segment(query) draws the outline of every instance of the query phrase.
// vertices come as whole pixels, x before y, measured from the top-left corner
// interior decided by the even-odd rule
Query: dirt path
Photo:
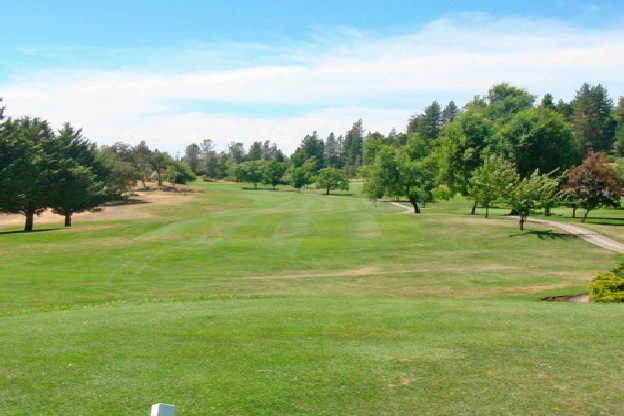
[[[619,253],[624,253],[624,244],[620,243],[605,236],[587,229],[568,223],[557,221],[546,220],[540,219],[528,218],[527,221],[560,229],[569,234],[583,239],[591,244],[601,247],[605,249]]]
[[[144,208],[151,205],[172,205],[185,203],[196,194],[190,193],[182,193],[155,191],[141,191],[135,193],[128,203],[120,204],[110,204],[101,206],[97,211],[78,213],[73,215],[74,221],[100,221],[134,219],[151,217],[153,214]],[[62,224],[65,217],[53,213],[49,210],[47,210],[39,216],[35,216],[35,226],[46,224]],[[20,214],[0,214],[0,228],[21,226],[24,222],[24,216]]]

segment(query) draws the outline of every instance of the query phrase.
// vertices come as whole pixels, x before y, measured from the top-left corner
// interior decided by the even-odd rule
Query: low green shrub
[[[598,274],[593,278],[590,284],[590,297],[592,301],[599,302],[624,302],[624,262],[622,262],[611,271],[612,272]]]

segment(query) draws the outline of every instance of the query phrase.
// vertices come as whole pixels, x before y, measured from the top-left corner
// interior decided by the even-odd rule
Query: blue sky
[[[102,143],[146,140],[172,152],[193,141],[211,137],[222,147],[231,140],[271,139],[291,151],[305,133],[316,128],[322,134],[343,133],[356,118],[363,117],[366,129],[383,131],[404,128],[406,118],[435,99],[462,104],[475,94],[483,94],[494,82],[507,81],[541,94],[549,91],[568,100],[582,82],[603,82],[614,97],[624,95],[622,70],[624,6],[617,1],[447,1],[425,2],[388,0],[383,2],[355,1],[330,2],[276,1],[269,2],[195,1],[154,1],[96,2],[74,1],[42,2],[27,1],[3,3],[1,20],[4,36],[0,37],[0,96],[4,96],[10,115],[30,114],[45,117],[57,125],[66,119],[83,128],[88,136]]]

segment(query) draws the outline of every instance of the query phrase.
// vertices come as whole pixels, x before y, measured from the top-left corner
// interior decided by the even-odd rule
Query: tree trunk
[[[545,207],[545,216],[551,216],[551,208],[549,207]]]
[[[575,205],[573,208],[572,206],[572,218],[576,218],[575,214],[576,210],[576,209]]]
[[[523,231],[524,229],[525,217],[522,215],[520,215],[519,222],[519,227],[520,231]]]
[[[470,214],[470,215],[474,215],[476,214],[477,202],[478,201],[474,201]]]
[[[488,218],[489,216],[489,207],[486,207],[485,218]]]
[[[414,208],[414,212],[415,214],[419,214],[421,212],[417,202],[415,199],[410,199],[410,201]]]
[[[326,190],[326,195],[330,195],[330,187],[327,187]]]
[[[65,219],[64,226],[67,227],[71,227],[72,225],[72,213],[66,213],[65,215]]]
[[[160,187],[162,187],[162,176],[160,171],[157,171],[158,185]]]
[[[590,210],[588,209],[587,209],[584,214],[582,219],[581,222],[584,223],[586,222],[586,217],[587,219]]]
[[[147,189],[146,182],[145,183],[145,178],[143,175],[141,178],[141,181],[143,185],[143,189]]]
[[[24,230],[25,232],[29,232],[33,231],[34,216],[34,212],[30,210],[26,212],[26,217]]]

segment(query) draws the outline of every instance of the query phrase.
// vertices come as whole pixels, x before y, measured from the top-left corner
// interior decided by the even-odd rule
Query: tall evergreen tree
[[[624,156],[624,97],[620,97],[617,107],[613,111],[612,116],[616,124],[615,130],[615,134],[614,143],[613,149],[616,154],[620,156]]]
[[[428,143],[439,135],[439,131],[442,120],[442,115],[439,103],[433,100],[432,104],[425,108],[424,112],[421,114],[415,115],[410,118],[407,129],[408,133],[418,133],[423,140]]]
[[[200,171],[202,156],[202,150],[200,146],[194,143],[192,143],[185,148],[185,153],[181,161],[186,164],[190,168],[193,173],[197,173]]]
[[[546,94],[545,94],[541,101],[540,106],[551,110],[556,110],[556,107],[554,103],[552,94],[548,93]]]
[[[608,97],[607,90],[601,85],[592,86],[586,83],[577,91],[575,99],[572,101],[573,113],[571,120],[573,129],[581,154],[584,156],[590,152],[601,152],[610,150],[613,145],[616,124],[612,117],[613,104],[612,100]]]
[[[301,166],[305,161],[311,158],[315,158],[315,165],[313,172],[315,173],[324,167],[324,154],[325,152],[323,140],[318,138],[318,134],[315,130],[313,133],[305,136],[297,150],[299,153],[297,156],[297,166]]]
[[[53,184],[59,169],[58,161],[45,151],[53,137],[53,132],[46,121],[36,118],[25,117],[14,120],[9,120],[3,124],[4,128],[0,136],[0,212],[15,213],[21,213],[26,217],[24,231],[33,231],[34,216],[39,214],[49,207],[53,190]]]
[[[560,99],[557,104],[555,109],[561,114],[562,114],[565,120],[569,122],[571,120],[573,112],[574,112],[572,104],[568,103],[567,103],[561,99]]]
[[[338,143],[333,132],[331,132],[325,141],[324,154],[324,164],[326,167],[339,168],[340,157],[339,152]]]
[[[353,123],[352,128],[347,133],[344,140],[344,162],[348,177],[349,176],[355,176],[358,167],[362,165],[363,145],[364,134],[362,118]]]
[[[256,141],[251,145],[247,154],[246,160],[249,161],[263,160],[263,147],[262,142]]]
[[[460,110],[459,109],[454,102],[455,101],[450,101],[446,107],[444,109],[441,114],[441,122],[442,124],[446,124],[450,122],[458,115]]]
[[[242,163],[245,159],[245,151],[243,143],[237,142],[231,142],[228,146],[228,156],[231,162],[238,163]]]
[[[58,167],[52,185],[50,207],[56,213],[65,217],[65,226],[69,228],[72,224],[72,214],[92,209],[104,202],[107,198],[105,191],[106,173],[97,158],[95,145],[84,138],[80,129],[74,129],[69,123],[65,123],[64,127],[47,143],[46,152],[55,159]]]

